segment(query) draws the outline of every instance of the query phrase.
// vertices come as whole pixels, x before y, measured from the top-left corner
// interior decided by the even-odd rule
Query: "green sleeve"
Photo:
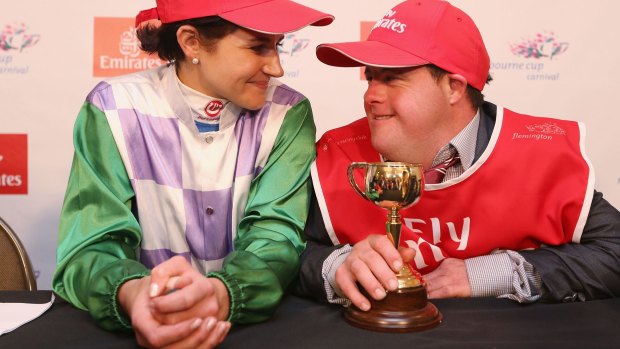
[[[308,213],[311,185],[308,179],[310,166],[315,156],[315,136],[316,132],[309,100],[304,100],[289,110],[285,117],[266,165],[259,175],[253,180],[250,190],[244,218],[240,222],[235,244],[235,250],[225,258],[222,270],[208,275],[220,278],[228,287],[231,303],[229,320],[236,323],[251,323],[265,320],[271,316],[282,297],[285,289],[296,276],[299,265],[299,256],[305,245],[301,237]]]
[[[132,213],[131,204],[134,193],[124,166],[104,113],[95,106],[87,102],[83,106],[78,116],[74,130],[74,143],[75,151],[66,193],[61,213],[57,254],[57,267],[53,279],[53,288],[56,293],[79,308],[87,310],[103,328],[110,329],[129,328],[129,322],[121,312],[117,302],[117,290],[124,281],[148,275],[150,271],[137,261],[136,252],[141,240],[141,231],[136,218]]]

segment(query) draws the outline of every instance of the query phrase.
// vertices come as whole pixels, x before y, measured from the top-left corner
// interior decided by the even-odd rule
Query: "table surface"
[[[432,300],[444,317],[443,323],[431,330],[406,334],[373,332],[351,326],[344,321],[342,308],[318,303],[288,295],[271,320],[259,324],[234,327],[220,348],[442,348],[620,348],[620,298],[578,303],[521,305],[508,300],[489,298]],[[132,334],[112,333],[98,328],[87,313],[77,309],[61,299],[57,299],[51,309],[38,318],[9,333],[0,336],[0,349],[58,348],[138,348]],[[0,291],[0,302],[43,303],[50,300],[50,291],[24,292]]]

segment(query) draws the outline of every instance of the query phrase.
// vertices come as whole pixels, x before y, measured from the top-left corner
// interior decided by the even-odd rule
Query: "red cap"
[[[474,22],[467,14],[445,1],[435,0],[408,0],[397,5],[375,24],[366,41],[325,44],[318,45],[316,52],[317,57],[326,64],[340,67],[369,66],[392,68],[433,64],[451,73],[463,75],[472,87],[482,91],[486,82],[490,66],[490,60],[480,33]]]
[[[196,18],[211,16],[218,16],[242,27],[259,32],[271,34],[281,34],[298,30],[308,25],[321,26],[328,25],[334,20],[334,16],[327,14],[288,0],[156,0],[157,8],[141,11],[136,18],[136,26],[147,20],[159,19],[163,23],[167,23]]]

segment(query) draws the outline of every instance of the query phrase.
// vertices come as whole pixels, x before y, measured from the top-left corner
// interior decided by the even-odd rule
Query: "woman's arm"
[[[209,273],[208,276],[216,277],[222,280],[230,292],[230,321],[240,323],[250,323],[264,320],[271,316],[288,285],[297,275],[299,263],[299,256],[305,246],[301,236],[307,215],[311,188],[309,177],[309,167],[315,156],[315,128],[309,101],[304,99],[289,110],[284,119],[266,165],[252,183],[244,216],[240,222],[235,244],[235,250],[226,257],[221,271]]]
[[[57,267],[53,280],[53,288],[55,292],[79,308],[88,310],[101,326],[107,329],[129,328],[129,321],[122,313],[117,303],[117,294],[119,286],[125,281],[149,275],[149,270],[137,261],[136,251],[141,239],[141,231],[137,220],[132,211],[132,201],[134,193],[104,113],[90,102],[86,102],[81,109],[74,128],[74,140],[75,152],[60,220],[57,254]]]

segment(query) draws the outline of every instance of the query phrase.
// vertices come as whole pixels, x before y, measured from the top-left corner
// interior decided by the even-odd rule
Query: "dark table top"
[[[373,332],[352,327],[344,321],[343,312],[340,307],[321,304],[292,296],[287,296],[272,319],[263,323],[247,326],[235,326],[219,348],[441,348],[620,348],[620,298],[579,303],[521,305],[508,300],[489,298],[432,300],[442,313],[445,321],[437,327],[427,331],[403,334]],[[57,298],[52,307],[40,317],[21,327],[0,337],[0,349],[58,348],[138,348],[132,334],[111,333],[98,328],[88,314]],[[0,302],[46,303],[50,298],[50,291],[26,292],[0,291]]]

